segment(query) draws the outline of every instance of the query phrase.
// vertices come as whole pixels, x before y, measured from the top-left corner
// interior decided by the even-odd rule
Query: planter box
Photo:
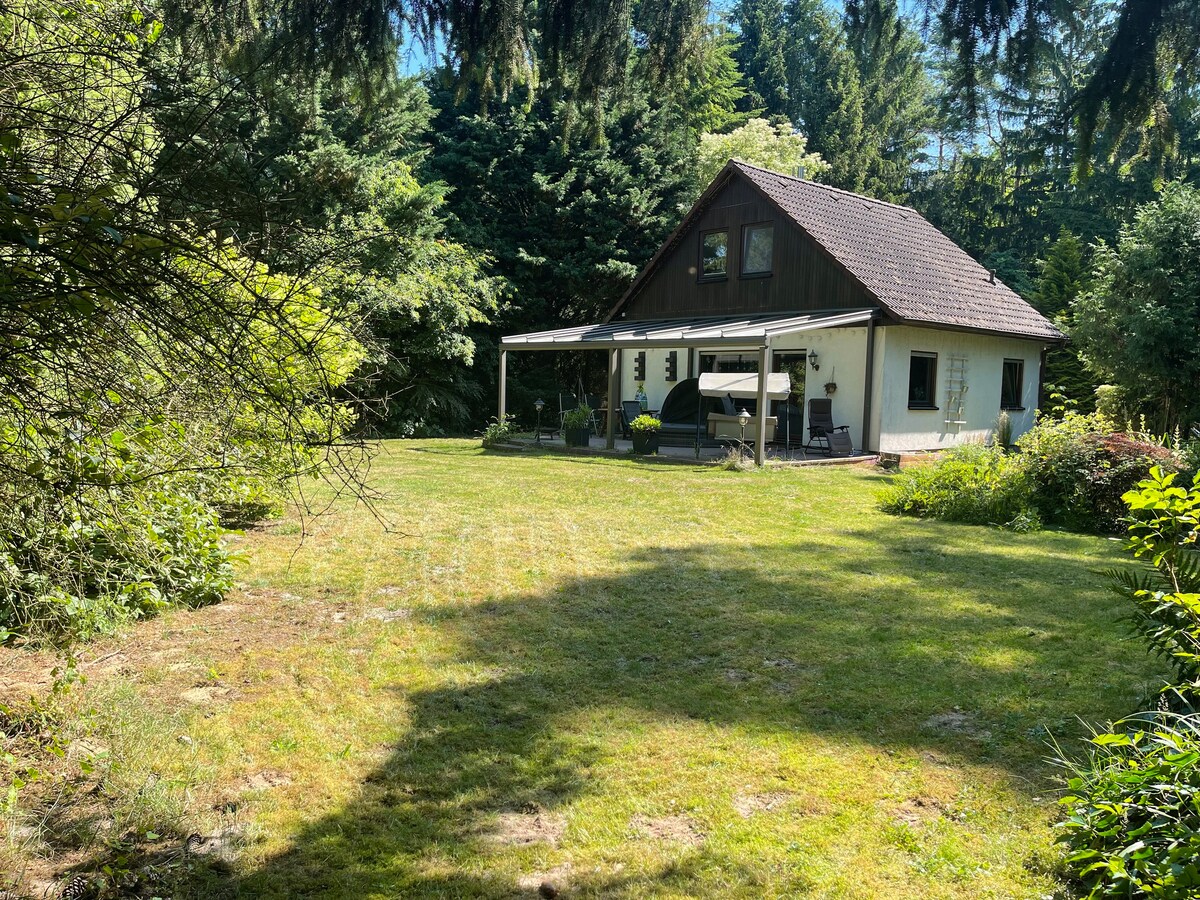
[[[564,429],[564,439],[567,447],[588,447],[590,444],[591,428],[587,426],[580,428],[568,428]]]
[[[659,448],[659,436],[657,433],[645,432],[633,432],[632,436],[633,452],[644,455],[657,453]]]

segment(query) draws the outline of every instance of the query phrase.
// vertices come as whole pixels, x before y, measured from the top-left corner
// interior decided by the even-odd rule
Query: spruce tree
[[[743,109],[760,111],[770,117],[789,115],[789,85],[787,69],[788,45],[788,33],[784,0],[739,0],[733,7],[731,18],[742,37],[735,57],[746,79],[748,92]]]
[[[825,180],[832,185],[851,191],[864,191],[868,172],[877,167],[878,148],[867,141],[864,123],[864,98],[856,61],[847,47],[842,27],[818,0],[790,0],[788,8],[789,53],[787,75],[790,86],[788,114],[809,140],[809,149],[821,155],[831,165]]]
[[[865,176],[865,191],[882,199],[899,200],[905,195],[906,183],[914,165],[920,161],[936,118],[931,103],[932,88],[926,69],[923,44],[919,36],[900,16],[897,0],[847,0],[844,25],[848,47],[855,59],[863,98],[864,141],[872,150],[863,157],[870,167]]]
[[[1078,237],[1064,228],[1037,265],[1040,273],[1032,301],[1039,310],[1070,335],[1073,323],[1072,305],[1089,287],[1089,264],[1085,245]],[[1082,412],[1089,412],[1095,409],[1097,379],[1084,365],[1075,346],[1052,348],[1046,355],[1043,376],[1047,392],[1060,394]]]

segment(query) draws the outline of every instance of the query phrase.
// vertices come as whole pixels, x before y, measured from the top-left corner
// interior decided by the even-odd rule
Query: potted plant
[[[582,404],[577,407],[568,411],[564,416],[563,421],[564,440],[568,447],[586,447],[590,445],[592,409]]]
[[[831,396],[837,391],[836,374],[836,368],[834,368],[830,375],[829,381],[823,386],[827,396]]]
[[[635,418],[628,424],[632,435],[633,451],[638,454],[650,454],[657,453],[659,446],[658,432],[662,424],[660,420],[652,416],[643,414]]]
[[[635,393],[635,400],[637,400],[642,410],[645,411],[649,408],[649,404],[648,397],[644,388],[644,382],[638,382]]]

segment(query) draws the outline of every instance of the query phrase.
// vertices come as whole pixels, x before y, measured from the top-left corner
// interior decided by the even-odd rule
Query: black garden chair
[[[803,449],[810,450],[814,443],[823,444],[825,452],[831,456],[848,456],[853,452],[847,425],[835,425],[832,413],[832,401],[827,398],[814,398],[809,401],[808,433],[810,438]]]

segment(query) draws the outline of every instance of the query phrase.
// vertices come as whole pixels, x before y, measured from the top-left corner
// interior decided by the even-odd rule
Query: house
[[[500,408],[504,410],[506,352],[521,350],[605,349],[609,354],[609,410],[615,423],[620,400],[632,398],[641,383],[655,409],[678,381],[707,372],[788,372],[798,409],[807,411],[809,399],[830,397],[835,421],[848,425],[854,448],[868,452],[905,452],[946,448],[989,437],[1002,410],[1008,414],[1015,437],[1031,427],[1038,404],[1044,351],[1065,339],[1055,326],[914,210],[732,160],[724,167],[602,323],[502,338]],[[758,459],[763,460],[767,419],[759,416]],[[766,379],[759,379],[763,389],[758,409],[767,408]]]

